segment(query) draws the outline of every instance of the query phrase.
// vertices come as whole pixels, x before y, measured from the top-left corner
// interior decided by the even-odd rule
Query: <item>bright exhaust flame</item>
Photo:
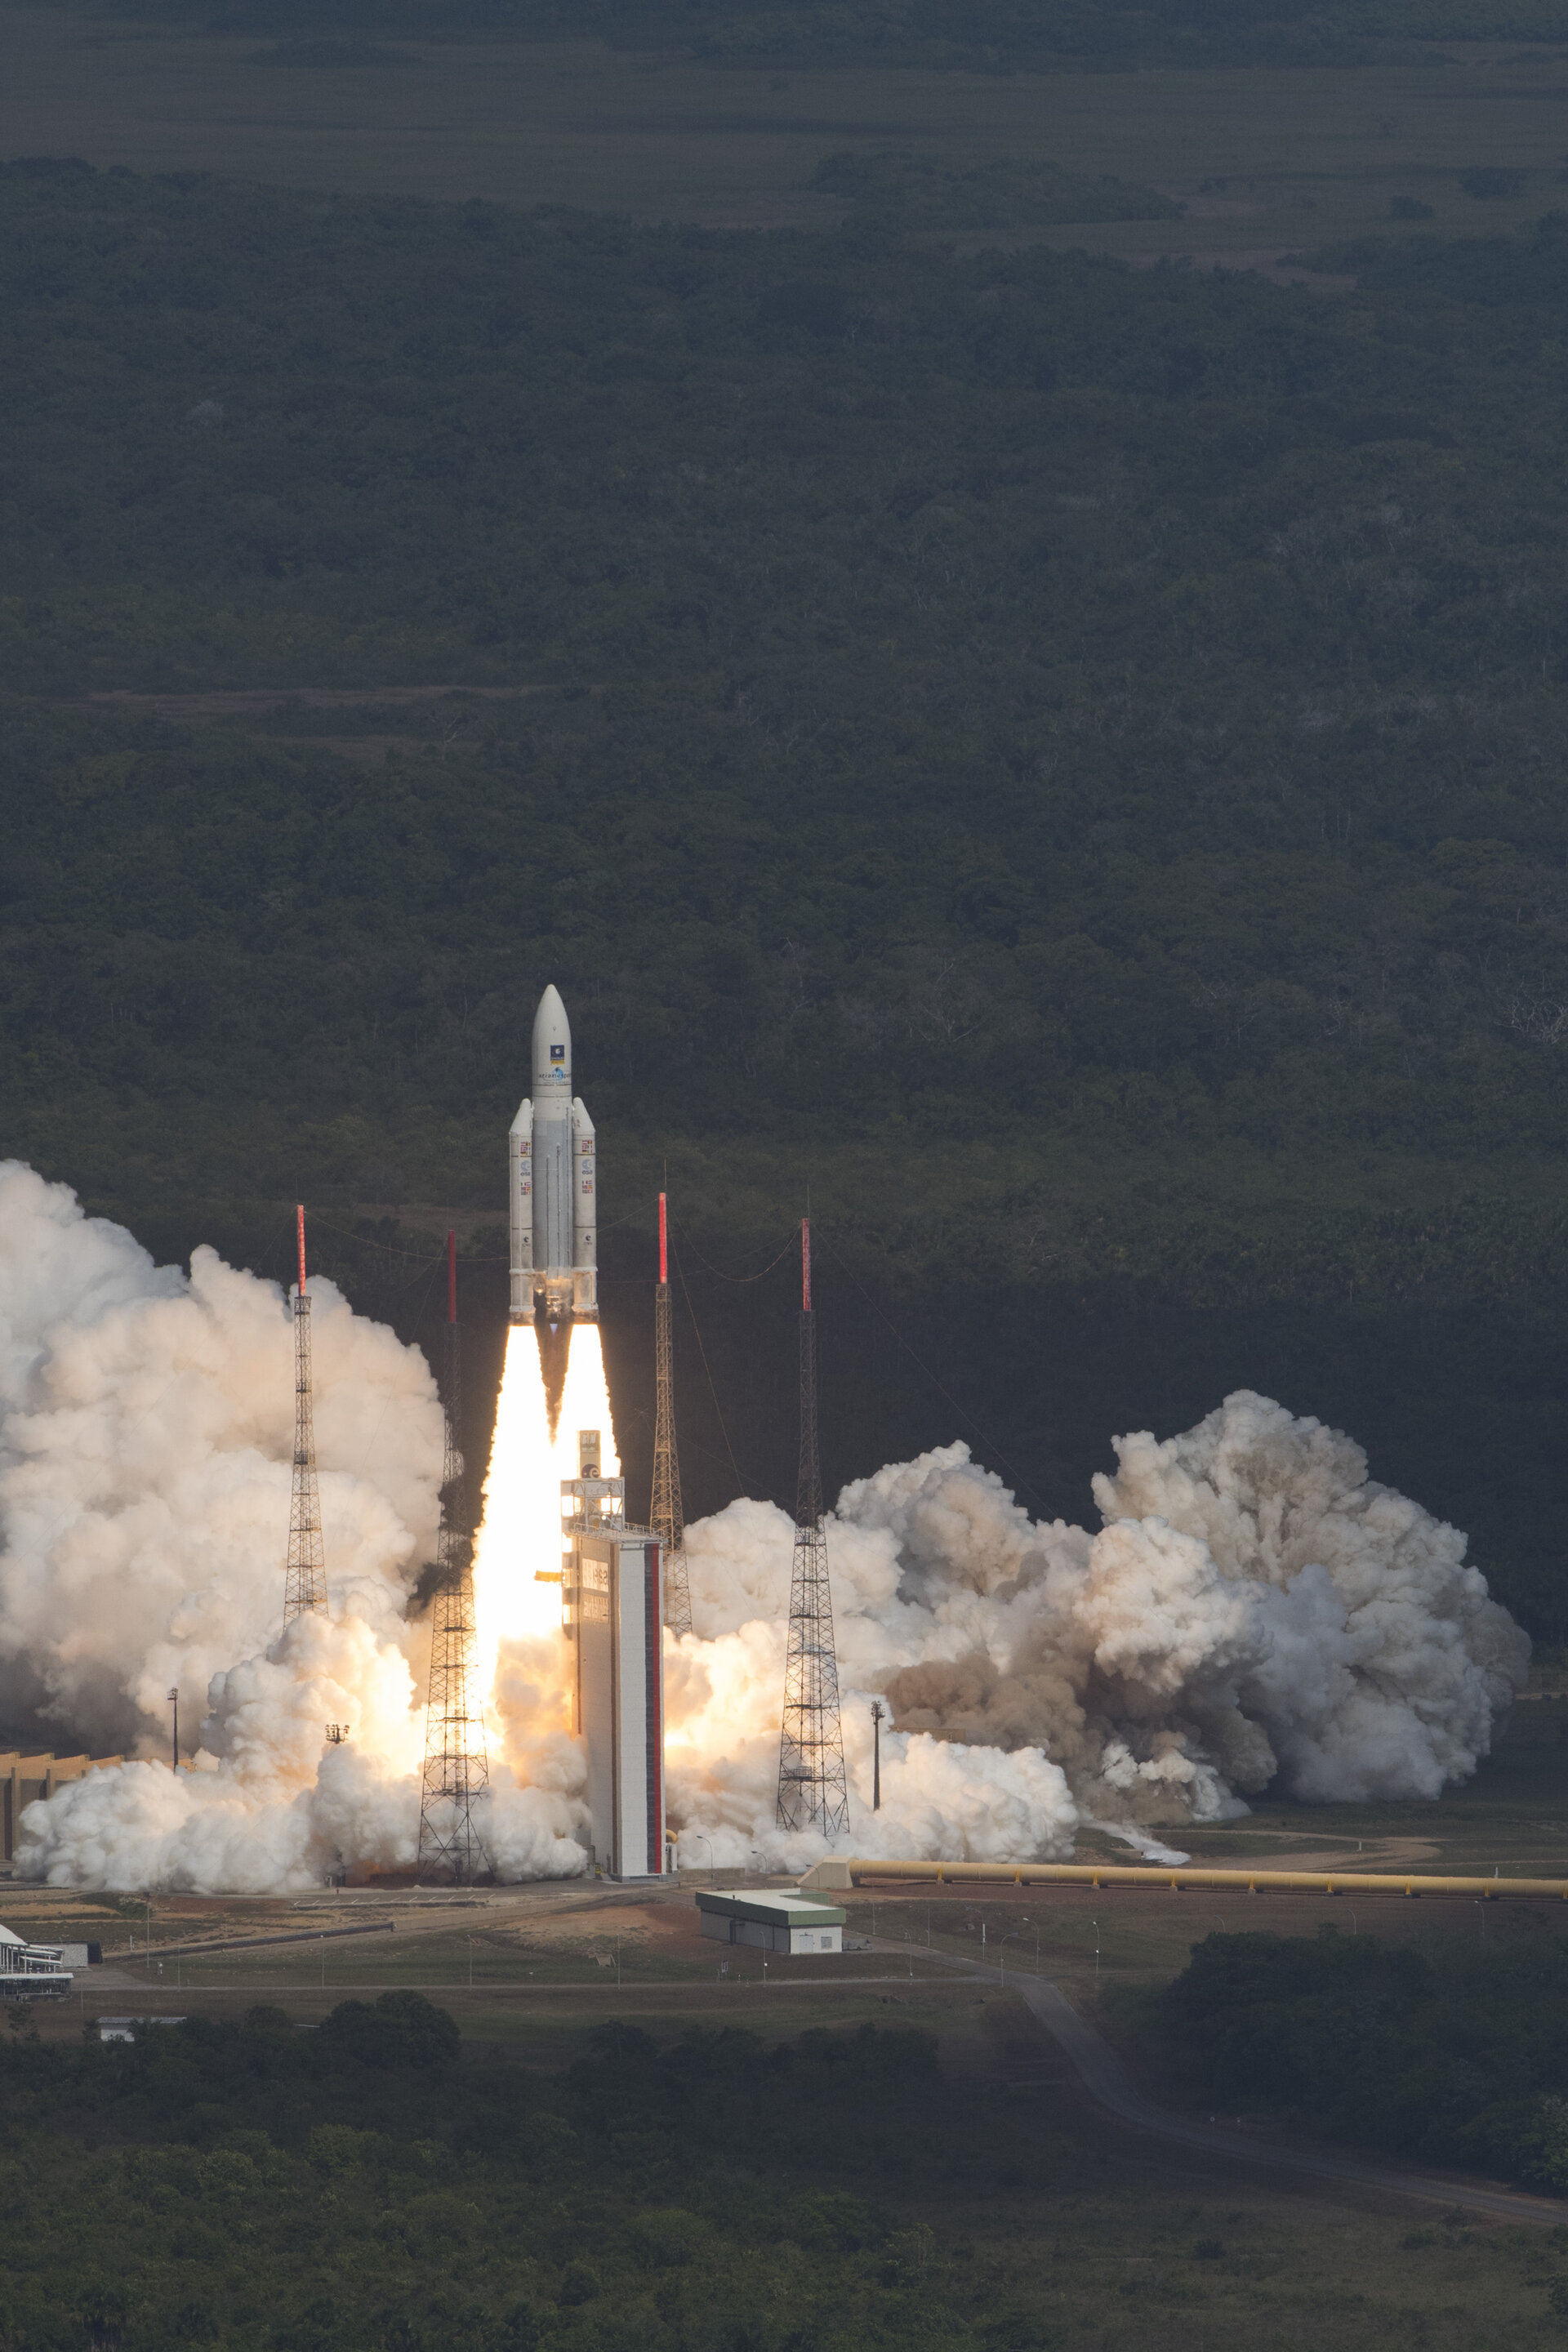
[[[349,1870],[411,1872],[416,1860],[429,1625],[405,1604],[437,1533],[443,1419],[428,1366],[320,1281],[311,1317],[331,1613],[279,1625],[293,1434],[292,1329],[279,1291],[198,1248],[184,1276],[16,1162],[0,1163],[0,1720],[64,1724],[97,1750],[140,1748],[22,1810],[18,1875],[60,1887],[296,1893]],[[1474,1772],[1527,1669],[1528,1643],[1465,1559],[1465,1536],[1370,1476],[1351,1438],[1241,1390],[1192,1430],[1117,1439],[1118,1469],[1095,1480],[1099,1529],[1035,1521],[960,1443],[872,1472],[839,1494],[827,1532],[855,1844],[863,1854],[996,1862],[1068,1853],[1079,1825],[1107,1824],[1146,1847],[1159,1827],[1231,1819],[1274,1782],[1299,1802],[1431,1801]],[[492,1773],[484,1833],[501,1881],[579,1877],[590,1864],[584,1744],[570,1732],[574,1654],[559,1623],[560,1486],[576,1473],[579,1430],[598,1429],[602,1466],[616,1465],[598,1328],[585,1323],[541,1353],[531,1329],[510,1332],[477,1562]],[[669,1819],[700,1867],[793,1866],[816,1852],[776,1829],[779,1727],[795,1527],[775,1505],[743,1496],[686,1531],[695,1632],[665,1641]],[[174,1685],[202,1723],[195,1759],[170,1771],[165,1694]],[[883,1702],[880,1811],[871,1811],[871,1700]],[[544,1373],[562,1383],[552,1440]]]
[[[549,1673],[549,1656],[533,1654],[532,1668],[565,1691],[566,1644],[561,1631],[561,1481],[579,1475],[578,1432],[586,1428],[600,1432],[602,1474],[613,1477],[619,1472],[599,1328],[586,1323],[571,1328],[567,1370],[555,1434],[552,1439],[538,1339],[529,1325],[513,1325],[509,1333],[474,1570],[480,1687],[494,1693],[502,1643],[539,1644],[554,1653],[554,1673]]]

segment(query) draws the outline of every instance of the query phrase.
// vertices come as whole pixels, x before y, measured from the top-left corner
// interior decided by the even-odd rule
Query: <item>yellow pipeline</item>
[[[1133,1865],[888,1861],[833,1857],[813,1866],[801,1882],[803,1888],[843,1891],[868,1882],[928,1881],[942,1884],[1078,1885],[1095,1888],[1167,1887],[1172,1890],[1317,1892],[1329,1895],[1386,1893],[1406,1896],[1462,1895],[1492,1901],[1507,1895],[1568,1900],[1568,1879],[1439,1876],[1405,1874],[1327,1873]]]

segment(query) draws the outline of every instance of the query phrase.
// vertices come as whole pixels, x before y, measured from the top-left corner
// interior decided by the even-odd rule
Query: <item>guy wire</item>
[[[737,1495],[744,1495],[745,1488],[727,1431],[701,1335],[692,1306],[679,1254],[671,1231],[669,1245],[698,1343],[720,1427],[735,1479]]]
[[[838,1265],[868,1306],[947,1402],[968,1423],[982,1444],[1015,1481],[1016,1486],[1032,1495],[1041,1512],[1048,1512],[1050,1506],[1028,1479],[1016,1471],[975,1418],[950,1393],[867,1291],[835,1246],[829,1235],[819,1226],[816,1230]]]
[[[730,1275],[711,1265],[693,1244],[689,1244],[694,1256],[710,1274],[733,1284],[742,1285],[761,1280],[798,1245],[799,1226],[794,1226],[789,1231],[776,1255],[758,1273],[748,1275]]]

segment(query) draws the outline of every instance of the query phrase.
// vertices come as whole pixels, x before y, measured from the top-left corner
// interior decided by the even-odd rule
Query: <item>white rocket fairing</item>
[[[531,1321],[541,1304],[552,1328],[563,1319],[597,1320],[595,1130],[583,1102],[572,1095],[571,1030],[560,993],[550,984],[539,1002],[532,1030],[532,1096],[522,1102],[510,1131],[510,1320]]]

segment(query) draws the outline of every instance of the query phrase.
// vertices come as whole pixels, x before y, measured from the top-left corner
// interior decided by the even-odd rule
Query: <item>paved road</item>
[[[1371,2188],[1451,2208],[1459,2207],[1503,2221],[1554,2227],[1568,2221],[1568,2202],[1488,2187],[1454,2177],[1409,2171],[1323,2151],[1294,2148],[1238,2134],[1161,2107],[1140,2093],[1114,2052],[1070,2004],[1056,1984],[1034,1975],[1015,1970],[1005,1979],[1061,2048],[1090,2096],[1116,2119],[1150,2135],[1244,2167]],[[1000,1983],[1000,1971],[975,1962],[931,1954],[940,1964]],[[879,1938],[875,1948],[891,1952],[907,1948]]]

